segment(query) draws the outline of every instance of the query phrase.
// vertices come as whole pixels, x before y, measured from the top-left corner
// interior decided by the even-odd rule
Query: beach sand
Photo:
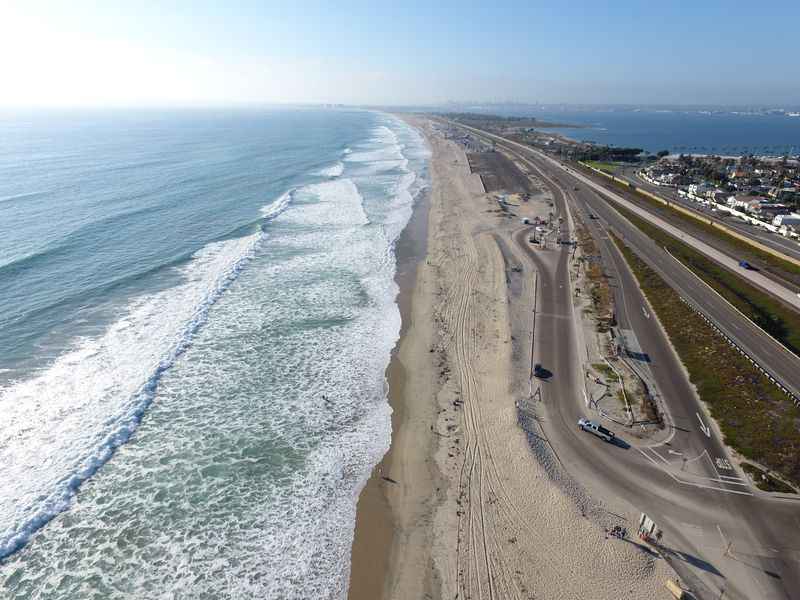
[[[417,209],[399,254],[403,330],[388,372],[390,402],[393,409],[393,444],[360,495],[352,557],[350,600],[433,598],[465,599],[534,598],[669,598],[662,582],[673,574],[663,562],[635,544],[607,537],[603,528],[637,518],[627,506],[599,505],[561,470],[546,446],[531,440],[519,425],[516,402],[527,390],[525,345],[519,342],[529,333],[524,302],[532,296],[531,277],[521,279],[521,289],[509,294],[508,262],[518,260],[510,243],[511,221],[498,213],[497,204],[484,192],[479,176],[471,173],[463,150],[437,133],[425,117],[402,116],[425,134],[432,149],[430,204]]]

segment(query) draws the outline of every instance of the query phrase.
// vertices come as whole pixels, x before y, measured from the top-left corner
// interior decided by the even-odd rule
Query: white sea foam
[[[414,199],[411,190],[412,185],[417,181],[417,174],[412,171],[402,175],[397,182],[395,188],[393,195],[393,202],[394,210],[389,214],[384,222],[387,238],[392,242],[398,238],[408,222],[412,215]]]
[[[269,236],[258,237],[246,270],[191,339],[191,345],[158,382],[157,394],[137,435],[80,494],[80,508],[56,519],[34,543],[8,559],[8,573],[29,573],[33,580],[12,588],[12,598],[23,598],[31,590],[58,589],[62,597],[80,597],[85,578],[72,577],[77,567],[100,578],[106,598],[123,600],[133,591],[146,597],[345,599],[348,587],[349,565],[357,498],[370,472],[389,446],[391,428],[384,373],[400,329],[393,245],[411,215],[414,190],[423,185],[418,157],[424,155],[409,129],[386,116],[380,119],[397,132],[397,140],[378,127],[371,137],[353,146],[353,153],[376,152],[415,160],[399,169],[375,169],[364,159],[347,164],[347,176],[296,187],[261,211],[270,220]],[[157,342],[184,310],[172,305],[171,301],[150,309],[143,321],[134,306],[120,328],[132,341],[115,359],[123,364],[139,363],[142,321]],[[195,258],[186,268],[184,287],[211,287],[209,269]],[[223,244],[205,249],[212,264],[216,255],[240,256],[243,251]],[[90,349],[89,363],[111,354],[102,347]],[[185,301],[203,295],[186,290]]]
[[[271,203],[261,208],[260,212],[264,220],[270,220],[276,217],[286,209],[292,200],[292,196],[295,191],[295,189],[288,190],[277,199]]]
[[[376,175],[391,171],[408,171],[409,159],[404,153],[405,145],[401,143],[396,133],[384,124],[373,129],[372,135],[361,148],[349,154],[345,159],[350,164],[354,165],[354,174],[365,176]],[[400,121],[392,121],[395,127],[406,127]]]
[[[316,175],[323,177],[334,178],[338,177],[342,175],[344,170],[344,163],[341,161],[337,161],[336,163],[317,172]]]
[[[133,300],[125,314],[99,338],[82,340],[38,376],[0,388],[4,433],[7,441],[0,446],[0,462],[3,478],[7,483],[0,492],[0,559],[25,544],[32,533],[69,506],[79,486],[93,475],[134,432],[152,400],[160,378],[188,346],[197,330],[206,320],[208,312],[250,259],[263,238],[262,232],[241,238],[213,243],[196,252],[191,261],[180,270],[183,282],[165,291]],[[291,197],[288,192],[262,210],[265,217],[273,217],[285,209]]]
[[[302,211],[296,211],[287,217],[288,221],[307,226],[312,225],[341,226],[359,226],[366,225],[369,220],[363,209],[363,199],[352,179],[348,178],[343,178],[305,186],[296,192],[299,197],[311,196],[319,201],[304,206]]]

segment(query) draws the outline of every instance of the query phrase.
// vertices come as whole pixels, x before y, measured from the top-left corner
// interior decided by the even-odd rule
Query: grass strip
[[[758,467],[749,463],[743,462],[741,465],[743,469],[753,480],[756,486],[763,491],[785,493],[796,493],[796,491],[789,485]]]
[[[595,311],[597,324],[597,331],[601,333],[608,331],[615,323],[613,322],[614,314],[612,307],[613,296],[606,276],[600,262],[600,254],[594,239],[584,225],[580,225],[577,230],[576,235],[586,266],[585,272],[590,284],[590,294]]]
[[[800,266],[758,248],[741,239],[731,235],[699,216],[695,217],[665,205],[642,193],[638,189],[616,179],[612,181],[604,179],[622,191],[635,195],[636,201],[644,203],[658,215],[668,220],[676,218],[695,230],[712,236],[734,249],[741,258],[757,264],[761,263],[768,269],[773,271],[779,276],[790,274],[800,277]]]
[[[655,225],[651,224],[625,208],[615,205],[614,209],[620,212],[627,219],[649,237],[668,250],[675,257],[745,315],[794,354],[800,356],[800,314],[787,307],[779,301],[713,261]]]
[[[678,355],[688,371],[690,379],[722,431],[725,443],[745,457],[761,464],[795,484],[800,484],[800,409],[741,354],[730,345],[704,320],[652,269],[615,235],[610,235],[622,253],[657,315]]]
[[[613,163],[597,161],[583,161],[588,165],[597,169],[613,175],[616,171],[619,165]]]

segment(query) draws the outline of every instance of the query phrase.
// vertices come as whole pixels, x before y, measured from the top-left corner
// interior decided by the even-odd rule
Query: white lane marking
[[[706,449],[705,451],[704,451],[711,465],[715,472],[717,477],[720,477],[720,473],[718,467],[717,469],[717,465],[710,455]]]
[[[703,433],[709,438],[711,437],[710,431],[710,427],[705,425],[702,419],[699,414],[696,411],[696,415],[700,423],[700,428]]]
[[[685,462],[690,463],[688,462],[693,462],[704,458],[708,458],[710,462],[711,458],[708,454],[707,450],[704,449],[702,453],[695,457],[690,459],[685,459]]]
[[[668,454],[670,454],[678,456],[683,456],[683,453],[670,449],[668,450]]]
[[[716,527],[721,538],[723,543],[723,545],[726,549],[726,552],[729,547],[729,542],[726,538],[719,524],[716,524]]]
[[[753,493],[736,490],[727,489],[714,486],[710,486],[692,482],[681,481],[677,480],[681,483],[692,486],[711,490],[740,495],[751,496],[752,498]]]
[[[655,462],[656,461],[643,451],[641,449],[637,449],[644,457],[654,465],[657,469],[662,470],[659,464]],[[675,478],[672,474],[667,472],[667,474],[671,477]]]
[[[753,493],[742,491],[729,489],[706,485],[694,482],[682,480],[667,470],[663,468],[652,458],[639,448],[636,449],[659,470],[661,471],[678,483],[695,487],[739,495],[753,496]]]
[[[727,459],[718,456],[715,460],[716,465],[718,469],[726,470],[730,471],[734,469],[733,468]]]
[[[742,482],[737,482],[729,480],[726,480],[714,478],[707,478],[711,481],[714,481],[720,483],[731,485],[736,485],[745,487],[749,487],[749,484]]]
[[[666,465],[671,466],[668,460],[661,455],[652,448],[648,448],[652,454],[658,458],[666,464]]]

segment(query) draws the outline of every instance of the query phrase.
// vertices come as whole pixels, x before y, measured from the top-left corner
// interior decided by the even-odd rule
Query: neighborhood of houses
[[[665,157],[639,171],[639,176],[655,185],[676,188],[679,195],[717,210],[723,210],[751,223],[788,237],[800,238],[800,161],[786,158],[733,157],[674,155]]]

